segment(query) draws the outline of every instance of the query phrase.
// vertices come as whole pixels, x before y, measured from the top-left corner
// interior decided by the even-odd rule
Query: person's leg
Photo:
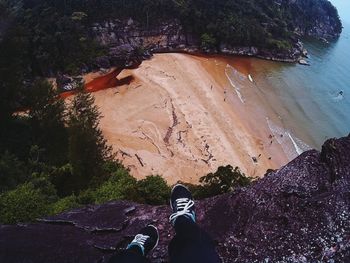
[[[175,225],[176,236],[171,240],[169,247],[169,255],[171,263],[214,263],[221,262],[220,258],[215,250],[215,245],[213,241],[208,234],[204,231],[195,223],[191,220],[183,216],[177,219]]]
[[[173,213],[170,219],[175,229],[176,235],[170,243],[169,246],[169,253],[170,263],[219,263],[221,261],[215,249],[215,244],[208,234],[199,227],[195,222],[194,204],[191,193],[183,185],[176,185],[172,191],[171,204],[173,211]]]
[[[108,262],[109,263],[150,263],[150,261],[142,254],[141,250],[137,251],[130,249],[126,249],[120,253],[113,255]],[[136,250],[138,250],[137,247]]]
[[[157,228],[151,225],[149,225],[144,228],[140,230],[131,243],[127,246],[126,250],[123,251],[112,256],[108,262],[109,263],[150,263],[146,256],[149,252],[157,246],[159,238],[159,236]]]

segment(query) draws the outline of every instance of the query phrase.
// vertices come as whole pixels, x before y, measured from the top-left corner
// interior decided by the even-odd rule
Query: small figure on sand
[[[212,91],[213,87],[211,84],[211,89]]]
[[[226,99],[227,91],[225,87],[224,92],[224,101],[226,101]]]

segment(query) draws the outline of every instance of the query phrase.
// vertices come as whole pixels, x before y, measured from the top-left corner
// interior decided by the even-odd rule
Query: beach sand
[[[258,88],[248,78],[251,69],[249,64],[222,57],[204,57],[181,54],[155,54],[152,59],[145,61],[136,69],[122,71],[118,79],[127,78],[133,80],[123,85],[94,92],[95,102],[103,117],[100,122],[100,126],[106,139],[124,165],[130,169],[132,175],[139,179],[152,175],[160,174],[170,185],[180,181],[197,183],[200,177],[214,171],[220,166],[228,164],[239,167],[248,176],[263,176],[267,169],[276,169],[287,163],[289,158],[268,125],[269,120],[278,126],[279,120],[278,114],[270,109],[269,104],[259,92]],[[95,73],[85,76],[85,81],[90,81],[99,75]]]

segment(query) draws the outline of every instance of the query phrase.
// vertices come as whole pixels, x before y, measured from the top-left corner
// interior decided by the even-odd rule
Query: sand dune
[[[131,70],[124,70],[118,78],[132,76],[133,80],[130,84],[99,91],[94,93],[96,103],[103,115],[100,126],[106,138],[116,152],[118,157],[137,179],[152,174],[160,174],[170,183],[174,183],[180,180],[197,184],[199,177],[216,170],[218,166],[228,164],[239,166],[243,172],[251,176],[262,176],[267,169],[280,167],[288,161],[279,143],[271,143],[270,131],[266,123],[266,116],[272,119],[277,119],[277,115],[272,112],[268,112],[268,107],[264,107],[264,103],[254,90],[253,83],[241,91],[245,103],[238,97],[225,73],[228,63],[225,58],[211,58],[199,57],[182,54],[157,54],[150,60],[143,62],[139,68]],[[239,68],[242,76],[249,73]],[[256,158],[257,162],[253,161],[252,157]],[[85,78],[92,79],[90,75]]]

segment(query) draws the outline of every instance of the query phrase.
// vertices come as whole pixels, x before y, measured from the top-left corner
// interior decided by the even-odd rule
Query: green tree
[[[201,47],[205,49],[212,48],[214,48],[216,44],[216,40],[211,34],[205,33],[201,35]]]
[[[11,224],[19,222],[26,222],[31,221],[39,217],[46,215],[50,212],[50,208],[46,196],[42,194],[40,190],[36,189],[32,183],[27,183],[17,187],[16,189],[6,192],[0,195],[0,222],[4,224]]]
[[[251,184],[255,178],[248,177],[243,174],[238,167],[233,168],[230,164],[226,166],[220,166],[215,173],[210,173],[207,175],[200,178],[199,182],[202,184],[196,185],[185,183],[184,184],[189,188],[193,195],[195,199],[201,199],[222,194],[233,191],[236,187],[243,187],[247,186]]]
[[[68,116],[69,146],[68,155],[72,170],[72,176],[67,183],[72,187],[72,190],[77,192],[84,189],[92,185],[97,185],[105,179],[103,172],[102,166],[104,162],[113,158],[112,150],[110,146],[108,146],[98,126],[99,124],[100,114],[97,108],[94,104],[94,99],[91,94],[82,92],[81,92],[76,95],[71,104]]]
[[[13,155],[6,151],[4,154],[0,155],[0,193],[5,192],[3,191],[11,190],[17,186],[18,184],[22,183],[28,178],[27,171],[23,162],[19,161],[17,157]]]
[[[50,214],[54,215],[57,214],[64,212],[71,209],[76,208],[80,206],[75,195],[71,195],[64,198],[60,199],[56,202],[52,204],[51,205],[50,210]]]
[[[65,106],[63,100],[58,96],[57,92],[53,89],[52,85],[45,80],[36,80],[33,85],[30,92],[27,97],[29,109],[29,116],[33,134],[33,143],[39,146],[43,149],[44,152],[41,156],[47,164],[58,165],[62,165],[67,162],[68,138],[67,130],[65,126]]]
[[[31,62],[26,58],[28,50],[28,41],[25,30],[19,25],[15,24],[6,31],[6,34],[0,36],[0,88],[1,92],[0,101],[0,123],[2,123],[0,129],[4,127],[3,125],[4,121],[12,118],[12,113],[17,110],[22,106],[21,104],[24,94],[24,87],[23,82],[28,72],[27,65]]]
[[[229,192],[233,190],[237,187],[243,187],[248,185],[252,182],[252,178],[247,177],[242,173],[238,167],[233,168],[230,164],[226,166],[220,166],[215,173],[210,173],[205,176],[200,178],[199,182],[202,184],[205,194],[212,195],[217,195]]]
[[[166,182],[161,176],[157,175],[156,176],[152,175],[151,176],[147,176],[146,178],[139,181],[137,183],[138,194],[141,202],[149,204],[156,205],[166,204],[170,196],[171,189],[167,184]]]
[[[128,171],[123,168],[118,168],[113,173],[109,179],[99,187],[96,190],[94,194],[95,203],[101,203],[113,200],[123,199],[126,200],[137,200],[138,196],[137,187],[136,188],[137,183],[136,179],[129,174]]]

